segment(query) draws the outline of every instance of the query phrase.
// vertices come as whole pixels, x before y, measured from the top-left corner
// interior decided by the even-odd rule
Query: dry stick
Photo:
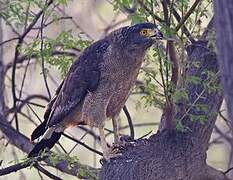
[[[90,147],[84,143],[68,135],[64,133],[62,133],[62,135],[75,142],[81,145],[91,151],[101,156],[102,156],[104,155],[100,152]]]
[[[166,89],[168,92],[166,93],[167,97],[166,98],[166,102],[164,110],[165,122],[165,127],[163,128],[169,129],[173,129],[175,126],[173,115],[174,113],[174,106],[171,97],[171,95],[173,91],[172,86],[168,87],[169,84],[168,65],[167,61],[164,62],[166,62],[165,66],[166,70],[166,85],[167,85]],[[169,54],[171,62],[172,62],[172,76],[170,82],[176,87],[178,76],[178,71],[176,71],[178,63],[177,60],[175,51],[173,41],[168,41],[167,43],[166,56]],[[164,12],[165,22],[169,28],[170,25],[170,21],[168,9],[168,5],[167,0],[163,0],[162,3],[163,10]],[[173,7],[170,9],[170,13],[173,9]],[[163,73],[161,73],[161,76],[163,76]],[[171,17],[171,12],[170,15]],[[173,3],[171,4],[173,5]],[[160,64],[162,64],[161,62]]]

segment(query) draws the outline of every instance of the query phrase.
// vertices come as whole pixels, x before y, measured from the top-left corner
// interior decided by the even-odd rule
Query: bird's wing
[[[58,94],[51,107],[45,114],[49,115],[47,124],[47,128],[55,125],[62,121],[75,107],[84,100],[86,93],[94,91],[98,87],[98,83],[100,78],[100,74],[99,64],[103,61],[103,57],[106,50],[108,46],[108,42],[104,40],[100,40],[102,41],[98,41],[85,50],[78,60],[74,62],[70,69]]]
[[[32,133],[31,136],[31,141],[32,141],[38,138],[45,133],[47,129],[46,127],[50,114],[51,111],[54,103],[55,102],[60,91],[63,85],[64,81],[62,81],[62,82],[57,89],[55,94],[51,100],[48,104],[46,110],[44,114],[44,121],[38,126],[37,127]]]

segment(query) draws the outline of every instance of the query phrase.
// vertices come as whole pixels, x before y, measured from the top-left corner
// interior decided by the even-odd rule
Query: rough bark
[[[217,47],[219,60],[219,64],[221,76],[221,80],[224,90],[224,96],[226,100],[228,111],[228,113],[232,123],[233,125],[233,90],[232,92],[233,86],[233,52],[232,54],[233,46],[233,1],[229,0],[221,1],[215,0],[214,2],[215,16],[215,23],[217,42]]]
[[[217,48],[219,60],[219,64],[221,77],[221,82],[223,86],[224,92],[224,96],[226,101],[228,112],[229,118],[231,122],[232,128],[233,126],[233,90],[232,92],[233,86],[233,52],[232,54],[233,46],[233,1],[229,0],[219,1],[220,0],[215,0],[214,2],[215,18],[216,38],[217,44]],[[233,163],[233,158],[231,158],[230,161],[230,167],[232,167]],[[233,179],[233,174],[232,170],[229,174]]]
[[[105,163],[102,168],[100,175],[100,180],[119,180],[123,179],[132,180],[139,180],[143,179],[150,180],[219,180],[228,179],[222,173],[210,167],[206,163],[206,151],[208,147],[208,143],[216,120],[216,113],[219,109],[222,101],[222,95],[218,91],[208,92],[204,85],[208,77],[204,72],[208,71],[214,73],[218,73],[218,68],[216,56],[214,52],[208,48],[208,41],[198,41],[190,46],[187,50],[189,64],[195,64],[199,63],[200,67],[194,65],[188,66],[187,75],[198,76],[201,80],[201,82],[197,84],[186,82],[185,88],[188,94],[190,104],[204,104],[208,107],[208,111],[201,111],[193,107],[189,107],[183,103],[177,104],[178,113],[174,116],[181,120],[188,131],[184,133],[171,130],[166,130],[153,135],[149,139],[139,140],[126,146],[122,156],[113,160],[109,163]],[[206,115],[208,118],[207,122],[203,123],[203,124],[197,121],[192,121],[189,115],[183,115],[189,109],[187,114],[198,115]],[[218,77],[217,81],[209,83],[218,83]],[[185,111],[181,111],[180,109],[185,109]]]
[[[3,46],[0,46],[0,112],[1,114],[4,110],[4,72],[3,57]],[[0,42],[4,41],[3,40],[3,32],[2,19],[0,16]],[[1,9],[1,4],[0,7]]]

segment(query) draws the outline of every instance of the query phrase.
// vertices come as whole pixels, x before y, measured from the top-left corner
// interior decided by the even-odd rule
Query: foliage
[[[183,29],[180,31],[175,31],[179,23],[176,18],[176,14],[181,14],[181,19],[190,9],[193,3],[191,0],[178,1],[177,3],[171,3],[167,8],[168,12],[159,2],[149,0],[143,1],[143,6],[141,0],[137,5],[134,3],[138,1],[116,0],[113,3],[115,11],[122,9],[130,12],[127,19],[130,19],[132,24],[144,21],[150,21],[155,22],[161,26],[161,30],[165,36],[175,38],[175,46],[178,58],[182,64],[180,67],[182,72],[191,65],[185,62],[186,56],[184,44],[189,43],[190,39],[185,34]],[[173,98],[169,101],[176,103],[182,100],[188,103],[189,99],[187,94],[183,86],[183,83],[175,85],[171,80],[173,63],[166,48],[166,44],[159,44],[150,52],[141,71],[145,88],[145,92],[142,97],[146,106],[153,106],[163,110],[166,105],[168,99]],[[201,1],[193,11],[184,24],[194,39],[199,37],[203,31],[202,26],[203,21],[211,16],[209,12],[212,1],[207,0],[205,1]],[[184,82],[185,79],[187,83],[198,84],[203,83],[208,92],[212,91],[212,92],[219,88],[214,86],[215,83],[208,83],[208,79],[202,83],[200,77],[196,76],[187,76],[184,74],[180,74],[180,82]],[[208,117],[204,115],[197,117],[192,115],[190,119],[204,123]],[[199,104],[194,106],[199,109],[207,111],[207,108],[204,108],[204,105]],[[182,129],[182,125],[181,121],[177,121],[177,130]],[[133,9],[135,6],[139,8]],[[209,76],[212,72],[208,72]],[[198,67],[198,64],[194,65]]]
[[[193,9],[187,19],[181,24],[180,24],[191,8],[194,0],[168,1],[166,5],[165,1],[151,0],[138,0],[134,1],[130,0],[114,0],[103,2],[111,4],[116,14],[126,18],[128,24],[134,24],[147,21],[155,23],[160,26],[160,28],[166,38],[170,39],[175,48],[175,51],[179,66],[179,78],[177,83],[172,81],[174,62],[168,49],[168,44],[166,41],[155,44],[150,50],[146,56],[145,62],[140,72],[140,80],[142,85],[134,89],[134,93],[140,94],[141,98],[137,104],[142,104],[146,107],[150,107],[159,108],[162,112],[168,103],[173,103],[175,106],[181,102],[185,104],[186,108],[182,113],[180,118],[175,119],[176,123],[176,129],[179,131],[187,131],[191,130],[183,125],[183,119],[187,117],[192,121],[205,124],[209,117],[216,115],[209,113],[209,108],[201,101],[203,93],[217,93],[222,90],[219,86],[218,74],[206,70],[202,72],[201,76],[188,75],[184,74],[187,68],[200,68],[198,61],[190,63],[187,60],[186,46],[199,38],[203,32],[206,25],[206,20],[211,18],[211,8],[212,0],[203,0]],[[52,68],[56,68],[63,79],[66,74],[70,66],[82,51],[93,42],[93,40],[77,23],[72,23],[77,27],[64,30],[56,29],[56,35],[51,36],[46,30],[49,26],[58,27],[60,21],[67,19],[74,22],[72,18],[68,18],[61,9],[67,7],[71,1],[67,0],[54,0],[51,6],[47,7],[48,0],[0,0],[1,5],[0,16],[4,21],[7,27],[11,29],[18,38],[15,44],[19,43],[20,37],[34,20],[35,21],[39,12],[43,12],[36,22],[29,30],[31,32],[24,38],[19,46],[15,46],[15,50],[19,50],[19,56],[15,59],[22,61],[17,64],[17,68],[24,69],[26,74],[28,65],[34,64],[43,69],[45,74],[45,79],[48,78]],[[58,155],[53,152],[49,158],[54,166],[63,159],[67,159],[67,168],[71,171],[75,164],[79,161],[77,157],[71,157],[62,153]],[[190,98],[185,88],[185,84],[200,86],[204,87],[204,92],[200,93],[192,104]],[[84,176],[90,179],[96,179],[96,176],[85,166],[80,165],[78,176]],[[215,40],[215,33],[213,32],[208,35],[208,47],[212,49],[216,53]],[[108,28],[113,28],[121,24],[116,17]],[[21,88],[16,87],[22,92],[24,82],[23,79]],[[20,105],[19,99],[15,99],[17,106]],[[8,69],[14,69],[10,62]],[[28,158],[21,161],[27,162]],[[186,35],[188,31],[191,35]],[[31,60],[34,59],[33,64]]]
[[[72,31],[63,31],[54,38],[45,38],[42,40],[40,39],[36,39],[34,40],[29,44],[25,47],[21,49],[21,52],[27,56],[29,59],[33,56],[41,60],[41,56],[43,56],[45,60],[49,65],[57,67],[63,77],[64,77],[68,70],[70,66],[76,57],[68,56],[65,52],[69,52],[69,50],[76,49],[80,50],[81,51],[90,44],[90,40],[84,40],[80,38],[77,38],[73,36]],[[63,55],[62,53],[59,55],[54,55],[55,52],[63,52],[65,53]],[[43,49],[43,50],[41,54],[41,44],[43,40]]]

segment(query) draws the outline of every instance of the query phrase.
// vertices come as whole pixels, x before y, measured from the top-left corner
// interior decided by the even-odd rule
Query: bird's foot
[[[100,162],[102,165],[106,162],[110,162],[111,159],[116,158],[122,155],[122,153],[121,153],[119,148],[115,146],[113,146],[109,148],[108,149],[103,151],[103,157],[100,161]]]
[[[134,139],[129,136],[125,135],[123,136],[121,136],[118,140],[117,138],[111,147],[106,149],[107,150],[103,150],[103,157],[100,161],[100,162],[102,165],[106,162],[110,162],[110,160],[121,156],[122,155],[122,151],[125,150],[126,145],[130,144],[130,143],[134,142]]]
[[[133,143],[131,142],[135,142],[135,141],[132,137],[127,135],[122,135],[124,136],[121,136],[118,140],[113,143],[113,147],[119,148],[120,150],[124,150],[124,147],[128,144]]]

